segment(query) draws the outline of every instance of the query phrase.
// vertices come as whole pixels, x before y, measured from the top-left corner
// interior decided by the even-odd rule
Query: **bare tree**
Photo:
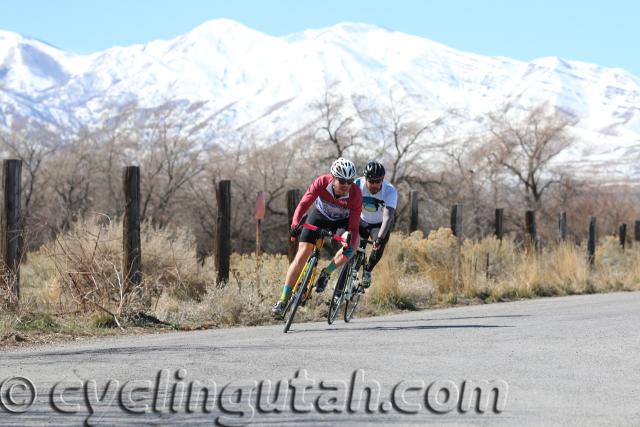
[[[205,125],[201,122],[187,123],[176,114],[175,106],[169,103],[156,108],[140,112],[143,116],[135,139],[136,143],[135,152],[141,167],[142,217],[151,219],[153,223],[160,227],[165,226],[170,220],[172,206],[178,202],[189,182],[201,173],[205,166],[201,158],[202,153],[197,136],[198,131]]]
[[[124,213],[124,201],[122,197],[122,168],[127,165],[127,154],[135,151],[136,144],[134,140],[137,132],[134,119],[138,104],[133,103],[118,109],[115,115],[102,119],[99,127],[90,130],[86,129],[80,132],[81,138],[92,146],[96,157],[94,173],[95,179],[95,192],[101,195],[95,199],[95,209],[100,212],[117,217]]]
[[[494,176],[490,167],[485,163],[476,158],[473,148],[474,142],[473,137],[447,146],[445,150],[447,165],[446,169],[448,172],[440,186],[445,189],[449,205],[453,203],[461,203],[465,206],[464,227],[466,237],[482,237],[490,233],[494,213],[492,208],[498,205],[492,203],[491,191],[497,191],[493,181]]]
[[[561,182],[561,175],[551,167],[552,160],[573,143],[573,138],[568,131],[573,122],[571,117],[557,109],[553,109],[543,104],[524,114],[511,104],[488,116],[488,129],[492,139],[482,147],[482,152],[493,166],[503,170],[515,178],[524,189],[525,200],[530,209],[538,209],[542,208],[542,198],[546,190],[551,186]]]
[[[73,222],[85,217],[92,207],[94,197],[93,186],[95,182],[94,170],[96,162],[93,146],[85,140],[79,139],[71,142],[57,153],[52,159],[48,171],[47,178],[53,190],[56,216],[51,222],[58,225],[64,230],[68,230]]]
[[[43,207],[46,194],[44,172],[46,162],[64,143],[55,131],[46,125],[29,119],[14,122],[10,131],[0,131],[0,149],[8,156],[22,160],[24,177],[23,191],[24,197],[23,220],[28,225],[33,214]]]
[[[410,180],[412,176],[419,175],[420,159],[427,151],[441,147],[442,143],[437,142],[433,135],[444,123],[444,115],[439,114],[432,118],[417,117],[414,110],[410,105],[411,96],[404,96],[399,99],[390,93],[388,101],[384,104],[360,110],[360,114],[366,125],[365,133],[373,148],[377,143],[382,142],[382,146],[379,150],[388,161],[391,170],[388,179],[396,185]]]
[[[348,107],[346,98],[338,92],[339,82],[335,81],[326,85],[325,92],[320,100],[312,104],[312,108],[320,114],[317,120],[318,126],[315,132],[315,136],[319,141],[328,143],[333,146],[337,157],[343,157],[344,151],[354,144],[357,133],[354,129],[354,117],[347,112]]]

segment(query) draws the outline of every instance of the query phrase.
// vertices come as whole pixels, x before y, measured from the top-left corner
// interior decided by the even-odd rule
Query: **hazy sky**
[[[585,1],[540,0],[532,1],[502,0],[396,0],[388,1],[366,0],[223,0],[152,0],[0,0],[0,28],[36,38],[65,50],[80,53],[89,53],[117,45],[123,46],[176,37],[211,19],[229,18],[270,35],[281,36],[311,28],[320,28],[347,21],[368,23],[428,38],[461,50],[485,55],[504,56],[526,61],[545,56],[553,56],[595,63],[610,67],[622,67],[640,77],[640,2],[631,0]]]

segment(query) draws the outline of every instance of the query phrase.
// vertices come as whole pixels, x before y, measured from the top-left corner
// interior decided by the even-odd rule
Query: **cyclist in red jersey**
[[[301,229],[301,220],[309,208],[314,204],[305,222],[320,227],[330,229],[335,233],[339,229],[345,229],[351,233],[351,239],[349,247],[341,248],[337,253],[329,265],[322,270],[316,282],[316,292],[322,292],[325,288],[331,274],[353,254],[352,248],[358,246],[360,216],[362,208],[362,196],[361,189],[353,184],[356,174],[355,165],[350,161],[340,157],[331,165],[331,173],[317,177],[306,191],[295,211],[290,232],[293,238],[300,233],[298,250],[294,259],[288,269],[280,299],[272,306],[272,312],[276,315],[281,315],[292,292],[292,288],[313,248],[318,237],[318,233],[307,228]]]

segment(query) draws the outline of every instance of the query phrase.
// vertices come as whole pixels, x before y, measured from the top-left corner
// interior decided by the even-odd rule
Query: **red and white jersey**
[[[304,214],[314,202],[317,210],[328,219],[334,221],[348,218],[348,230],[352,235],[352,242],[357,242],[358,238],[360,217],[362,209],[362,193],[360,188],[356,185],[352,185],[347,195],[336,198],[333,191],[333,182],[334,178],[331,174],[327,174],[317,177],[306,191],[296,209],[293,217],[292,224],[298,225]]]

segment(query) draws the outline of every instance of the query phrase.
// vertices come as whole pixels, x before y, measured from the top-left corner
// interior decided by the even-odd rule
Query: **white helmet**
[[[331,173],[334,177],[343,179],[350,180],[354,179],[356,175],[356,168],[354,164],[350,161],[341,157],[334,161],[331,167]]]

